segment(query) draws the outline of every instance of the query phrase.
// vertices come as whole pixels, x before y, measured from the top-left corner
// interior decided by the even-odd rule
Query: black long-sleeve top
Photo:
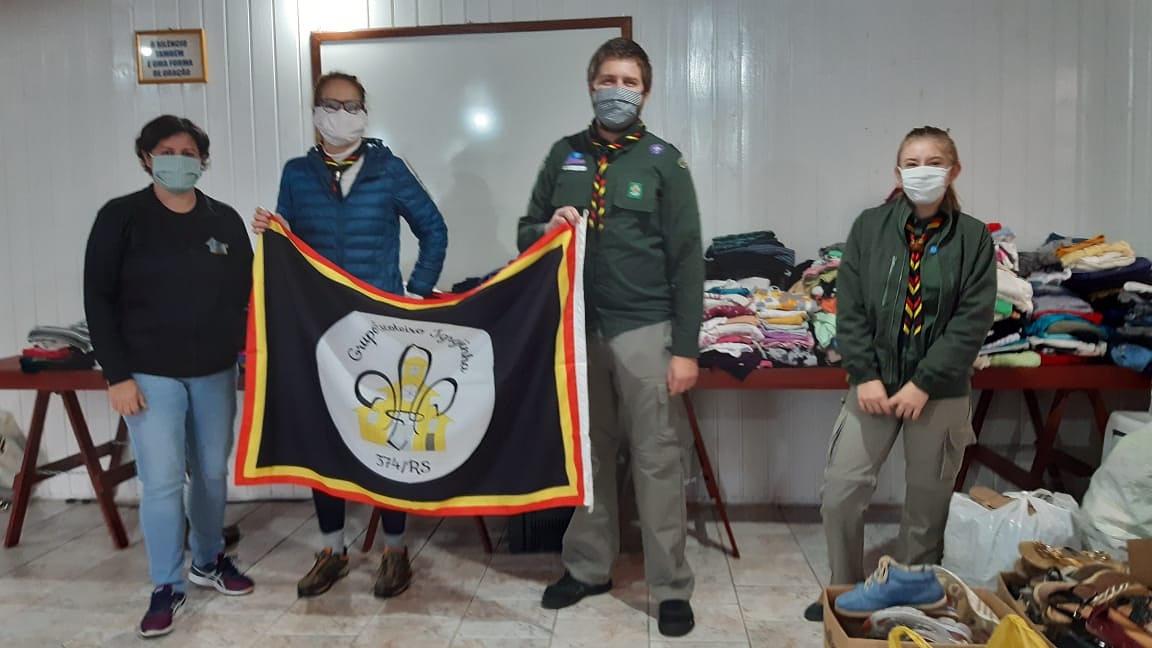
[[[85,311],[96,355],[109,385],[121,382],[139,373],[173,377],[193,377],[214,374],[233,365],[243,344],[253,255],[243,220],[233,208],[196,191],[196,205],[190,213],[176,213],[163,206],[152,187],[109,201],[97,215],[87,243],[84,271]]]

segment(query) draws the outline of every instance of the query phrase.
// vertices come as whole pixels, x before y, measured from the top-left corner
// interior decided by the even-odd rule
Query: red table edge
[[[1152,389],[1152,377],[1123,367],[1099,364],[1101,365],[1045,366],[1030,368],[992,367],[976,371],[972,377],[973,390],[996,390],[1009,391],[1032,390],[1123,390]],[[846,371],[837,367],[815,367],[811,368],[773,368],[754,370],[742,381],[726,371],[715,369],[702,369],[694,391],[733,390],[847,390],[848,386]]]

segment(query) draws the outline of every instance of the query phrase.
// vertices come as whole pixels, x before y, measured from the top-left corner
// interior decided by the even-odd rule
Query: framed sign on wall
[[[202,83],[207,81],[207,71],[205,57],[205,37],[203,29],[183,29],[179,30],[135,31],[136,56],[138,65],[138,84],[170,83]]]

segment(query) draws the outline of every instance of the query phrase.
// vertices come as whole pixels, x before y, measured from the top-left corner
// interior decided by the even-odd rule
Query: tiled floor
[[[193,587],[172,636],[148,641],[138,639],[133,630],[147,604],[146,560],[133,507],[122,509],[133,543],[127,550],[114,551],[96,505],[38,501],[30,511],[20,546],[0,550],[0,646],[7,648],[156,645],[165,646],[316,648],[402,646],[406,648],[491,647],[509,648],[591,646],[598,648],[688,646],[820,647],[823,643],[821,626],[802,621],[802,609],[816,598],[827,575],[826,553],[816,510],[758,507],[735,511],[735,530],[743,558],[733,560],[717,547],[721,529],[706,506],[695,518],[687,552],[698,582],[693,600],[698,626],[688,637],[671,641],[660,636],[650,609],[639,550],[627,552],[618,563],[612,592],[557,612],[538,606],[542,587],[563,572],[556,555],[510,555],[503,540],[503,520],[490,520],[490,528],[500,543],[493,556],[483,553],[472,519],[413,518],[408,527],[417,580],[405,594],[385,602],[372,597],[371,587],[379,554],[353,551],[353,573],[320,598],[297,600],[294,583],[310,567],[317,533],[310,502],[272,502],[229,505],[228,520],[239,522],[243,535],[237,561],[258,583],[254,594],[236,599]],[[868,526],[868,544],[878,556],[896,535],[890,511],[881,511],[877,523]],[[355,507],[355,526],[362,530],[368,516],[365,507]],[[639,546],[633,536],[625,546]]]

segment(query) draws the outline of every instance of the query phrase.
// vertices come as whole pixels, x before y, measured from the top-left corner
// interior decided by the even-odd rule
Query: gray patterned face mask
[[[618,132],[625,130],[635,123],[638,117],[643,98],[642,94],[633,90],[619,86],[615,86],[595,90],[592,96],[592,101],[596,118],[600,125],[609,131]]]

